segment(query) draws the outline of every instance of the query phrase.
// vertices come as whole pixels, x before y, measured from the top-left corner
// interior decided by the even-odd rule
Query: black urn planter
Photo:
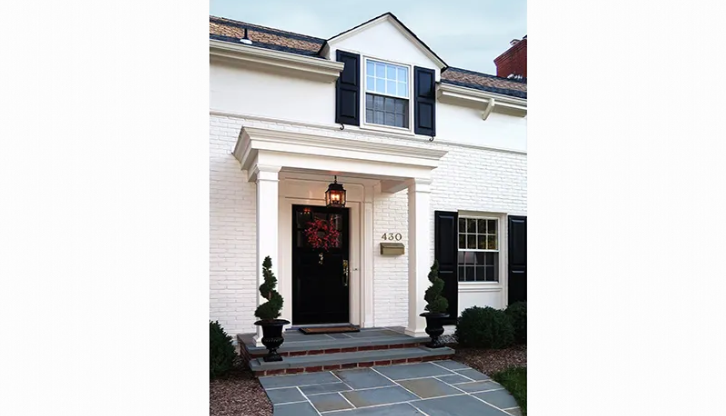
[[[284,341],[284,337],[282,335],[282,330],[285,325],[290,323],[289,321],[282,319],[275,319],[271,320],[260,320],[254,323],[255,325],[262,326],[263,332],[262,342],[268,350],[268,354],[262,359],[266,362],[276,362],[284,360],[278,353],[277,350]]]
[[[443,313],[438,313],[426,312],[419,315],[426,318],[427,325],[425,331],[431,338],[431,342],[424,345],[430,348],[440,348],[446,345],[438,338],[444,333],[443,320],[449,317],[449,314]]]

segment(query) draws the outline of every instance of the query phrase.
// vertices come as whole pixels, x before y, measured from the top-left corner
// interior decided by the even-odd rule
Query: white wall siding
[[[385,194],[377,193],[374,198],[374,227],[373,238],[375,243],[374,264],[374,318],[376,326],[406,326],[408,306],[408,248],[409,248],[407,231],[408,217],[408,205],[407,190],[394,194]],[[384,233],[401,233],[405,250],[405,254],[401,256],[381,256],[379,244]]]
[[[437,107],[437,135],[436,140],[442,143],[451,142],[526,152],[527,145],[526,118],[493,112],[488,117],[486,121],[482,119],[483,109],[466,107],[438,102]]]
[[[337,49],[355,52],[370,57],[405,64],[419,66],[435,70],[435,80],[440,80],[440,71],[436,63],[429,58],[424,52],[416,46],[391,23],[386,21],[382,21],[371,26],[351,37],[341,40],[334,40],[328,53],[328,58],[335,60]]]
[[[214,62],[210,66],[210,109],[231,113],[253,115],[305,122],[322,123],[333,123],[335,119],[335,83],[328,83],[296,78],[248,69],[221,62]]]
[[[235,144],[242,125],[241,120],[227,117],[210,116],[210,267],[209,271],[210,291],[210,319],[219,321],[229,334],[253,332],[254,328],[257,284],[256,279],[256,188],[254,183],[246,182],[246,172],[241,171],[239,163],[230,153]]]

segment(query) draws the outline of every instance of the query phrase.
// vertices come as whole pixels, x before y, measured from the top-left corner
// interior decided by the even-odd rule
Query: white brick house
[[[364,327],[404,325],[408,334],[422,335],[425,325],[423,292],[429,284],[426,276],[435,257],[440,260],[452,316],[473,305],[503,308],[512,300],[526,299],[526,112],[526,83],[450,67],[391,14],[385,14],[328,40],[210,16],[210,319],[219,321],[229,333],[253,333],[263,257],[270,255],[285,303],[281,317],[295,325],[348,322]],[[332,219],[341,228],[342,243],[320,262],[310,262],[311,250],[300,230],[314,214]],[[326,210],[324,194],[335,175],[347,192],[346,208]],[[403,255],[382,255],[380,243],[403,243]],[[246,30],[250,43],[240,41]]]

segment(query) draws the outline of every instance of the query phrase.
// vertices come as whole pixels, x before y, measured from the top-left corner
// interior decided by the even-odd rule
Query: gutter
[[[475,107],[485,106],[482,115],[482,119],[486,120],[495,107],[523,116],[527,115],[527,100],[519,98],[484,91],[471,88],[462,87],[443,83],[438,83],[437,96],[442,101],[451,101],[462,102]]]
[[[242,62],[265,69],[280,70],[294,73],[306,77],[311,77],[326,82],[334,82],[339,76],[344,67],[344,63],[299,55],[251,46],[210,39],[210,57],[222,58]]]

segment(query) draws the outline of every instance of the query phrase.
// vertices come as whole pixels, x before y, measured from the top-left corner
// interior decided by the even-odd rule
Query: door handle
[[[346,287],[348,286],[349,278],[349,264],[348,260],[343,260],[343,286]]]

